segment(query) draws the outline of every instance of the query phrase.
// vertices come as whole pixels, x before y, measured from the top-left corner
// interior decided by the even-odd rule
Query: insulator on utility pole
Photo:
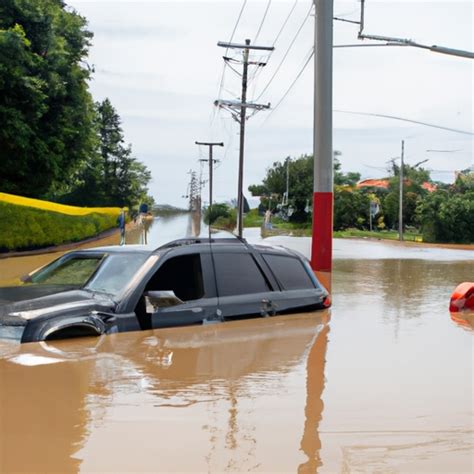
[[[364,27],[365,9],[365,0],[361,0],[360,22],[358,22],[360,26],[358,34],[358,39],[365,40],[365,39],[377,41],[383,41],[387,42],[387,45],[394,46],[396,45],[401,46],[406,46],[429,50],[430,51],[443,54],[471,59],[474,59],[474,52],[470,51],[455,49],[437,45],[427,45],[418,43],[410,39],[390,37],[381,35],[363,34]]]
[[[256,110],[268,109],[270,105],[253,104],[247,102],[247,88],[248,76],[249,56],[250,50],[274,51],[274,47],[251,45],[250,39],[246,39],[245,44],[241,44],[224,42],[218,42],[217,45],[228,49],[239,49],[243,50],[242,92],[240,102],[236,101],[231,101],[217,100],[213,103],[217,106],[228,110],[232,116],[240,125],[239,169],[238,174],[237,212],[237,233],[240,238],[243,234],[243,176],[244,156],[245,134],[245,125],[247,117],[247,109],[252,108]],[[256,67],[264,64],[255,63]]]

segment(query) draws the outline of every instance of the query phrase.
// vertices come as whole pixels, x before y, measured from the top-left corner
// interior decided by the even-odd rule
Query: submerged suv
[[[95,336],[119,332],[198,324],[222,322],[240,318],[263,317],[321,309],[330,306],[328,293],[317,280],[305,258],[298,253],[281,247],[250,245],[245,240],[233,239],[183,239],[171,242],[155,250],[138,246],[106,247],[69,252],[58,259],[24,277],[22,286],[0,288],[0,337],[27,342],[82,336]]]

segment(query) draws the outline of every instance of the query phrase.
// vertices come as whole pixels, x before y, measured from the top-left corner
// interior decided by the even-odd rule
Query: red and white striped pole
[[[314,101],[314,173],[313,196],[313,217],[311,265],[321,282],[329,291],[331,288],[332,253],[333,211],[333,159],[332,136],[332,77],[333,63],[332,59],[333,45],[333,0],[314,0],[315,6],[315,41],[314,80],[315,84]]]

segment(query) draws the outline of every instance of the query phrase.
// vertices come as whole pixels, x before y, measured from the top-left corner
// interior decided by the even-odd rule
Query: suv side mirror
[[[175,295],[174,291],[170,290],[165,291],[149,291],[144,294],[146,306],[146,312],[151,313],[156,312],[158,308],[161,308],[179,305],[185,303]]]

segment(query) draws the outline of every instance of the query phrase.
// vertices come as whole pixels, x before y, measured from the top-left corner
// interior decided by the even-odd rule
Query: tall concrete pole
[[[403,200],[404,178],[404,174],[403,170],[404,164],[404,140],[402,140],[401,145],[401,159],[399,175],[399,233],[399,240],[402,241],[404,240],[403,233]]]
[[[333,156],[332,133],[332,77],[333,63],[332,59],[333,41],[333,0],[314,0],[316,13],[315,18],[315,43],[314,80],[315,84],[314,101],[314,174],[313,197],[313,225],[311,263],[313,269],[318,275],[325,286],[330,290],[331,282],[332,260],[333,203]]]
[[[243,177],[244,155],[245,124],[246,122],[246,99],[247,91],[248,71],[249,49],[245,48],[243,51],[243,62],[242,85],[240,116],[240,138],[239,159],[238,182],[237,207],[237,232],[239,237],[242,238],[243,234]],[[246,39],[245,44],[250,46],[250,39]]]

